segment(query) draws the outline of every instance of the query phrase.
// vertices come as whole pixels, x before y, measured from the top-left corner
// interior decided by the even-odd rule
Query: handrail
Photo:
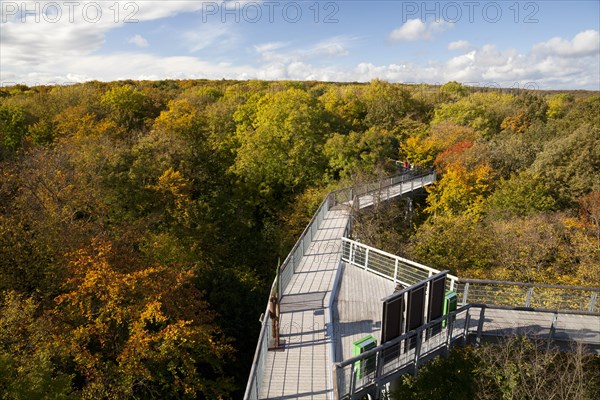
[[[329,193],[333,199],[333,206],[341,204],[350,205],[355,198],[361,196],[380,191],[404,182],[417,179],[432,174],[434,182],[436,178],[435,169],[429,169],[415,168],[417,169],[406,170],[388,177],[377,180],[372,182],[355,185],[335,190]],[[345,201],[338,201],[339,197],[345,198]],[[346,195],[343,197],[340,195],[342,194]],[[411,179],[403,179],[408,177]]]
[[[353,240],[343,236],[342,241],[342,258],[344,261],[391,280],[395,283],[400,283],[406,286],[410,286],[434,275],[440,272],[440,271],[413,261],[397,256]],[[448,290],[454,290],[459,280],[455,275],[448,274],[449,284]],[[405,269],[400,269],[401,266],[412,268],[412,273]]]
[[[486,310],[505,309],[505,307],[497,307],[484,304],[467,304],[458,309],[363,353],[334,364],[337,393],[335,398],[352,400],[361,398],[366,394],[379,390],[387,383],[405,373],[416,373],[420,365],[439,354],[447,354],[452,344],[458,340],[479,343],[482,337],[488,335],[497,335],[494,319],[487,315]],[[522,309],[518,307],[508,308],[522,312],[519,321],[525,325],[518,327],[507,328],[524,332],[531,328],[527,324],[539,325],[541,330],[528,332],[538,338],[540,333],[550,341],[556,338],[558,311]],[[554,318],[548,318],[542,327],[539,316],[527,316],[527,313],[539,313],[554,314]],[[492,324],[493,330],[486,333],[483,327],[488,324]],[[579,312],[578,314],[600,316],[598,313]],[[473,313],[474,309],[479,309],[479,313]]]
[[[600,306],[598,299],[600,292],[600,287],[571,286],[473,279],[463,279],[448,273],[448,280],[447,289],[456,291],[459,296],[459,302],[464,305],[471,303],[483,303],[493,305],[502,305],[528,307],[536,307],[542,309],[576,310],[592,312],[600,312]],[[411,286],[441,271],[424,265],[383,251],[343,236],[342,241],[342,257],[343,261],[405,286]],[[519,288],[527,288],[521,292]]]
[[[329,354],[332,365],[335,361],[335,352],[336,342],[334,339],[335,332],[334,331],[334,305],[339,289],[339,282],[341,278],[341,267],[344,262],[340,256],[339,264],[334,279],[328,303],[328,310],[326,322],[327,324],[327,332],[330,339],[328,347],[329,347]],[[327,368],[327,372],[329,383],[332,388],[335,388],[335,379],[333,375],[335,373],[329,368]],[[344,233],[344,235],[349,234],[352,228],[352,218],[348,218]],[[333,400],[334,392],[330,392]]]
[[[477,336],[481,335],[485,307],[492,308],[505,308],[496,301],[503,296],[514,303],[515,295],[523,295],[525,299],[523,307],[528,311],[552,312],[557,313],[560,307],[578,305],[576,310],[581,310],[581,292],[591,292],[586,314],[599,315],[593,310],[598,310],[597,300],[600,288],[577,286],[569,286],[473,279],[460,279],[452,275],[448,275],[449,290],[455,289],[462,296],[463,304],[460,309],[416,329],[359,356],[334,364],[333,376],[328,374],[328,381],[334,380],[333,387],[338,389],[338,370],[350,365],[354,374],[355,363],[377,354],[377,374],[384,370],[380,367],[382,352],[411,338],[417,340],[414,363],[415,372],[421,356],[423,359],[441,349],[430,347],[435,345],[421,338],[423,332],[438,325],[437,332],[450,330],[445,349],[457,338],[466,337],[472,327],[469,323],[469,310],[480,307],[481,313],[478,324]],[[296,269],[296,257],[304,255],[325,215],[331,208],[342,204],[353,208],[360,208],[360,197],[373,194],[370,201],[377,202],[375,194],[396,185],[411,181],[410,190],[427,185],[423,179],[430,174],[435,181],[435,171],[410,170],[375,182],[341,189],[329,192],[322,202],[281,266],[279,298],[280,300]],[[349,218],[342,240],[342,258],[339,263],[346,262],[370,271],[393,281],[409,286],[420,281],[419,277],[430,277],[440,271],[348,239],[352,226],[352,218]],[[271,339],[269,308],[267,304],[262,324],[244,399],[259,398],[260,384],[266,361],[266,356]],[[531,308],[532,304],[554,305],[552,290],[559,290],[569,291],[556,309]],[[457,337],[453,337],[454,324],[457,314],[467,312],[463,330]],[[494,295],[485,302],[491,305],[478,304],[482,301],[468,302],[469,298],[486,295],[484,288],[490,288]],[[329,305],[328,332],[333,337],[333,318],[331,306],[335,295],[332,290]],[[400,276],[400,268],[414,268],[413,275]],[[335,362],[334,351],[334,341],[332,337],[329,350],[331,361]],[[420,178],[422,184],[416,187],[411,183]],[[528,288],[526,293],[517,293],[518,288]],[[542,300],[538,299],[539,292],[544,290],[549,293],[543,293]],[[424,353],[420,353],[421,346],[428,347]],[[447,321],[448,327],[442,327],[441,321]],[[501,286],[515,288],[513,292]],[[392,372],[387,371],[385,376],[389,377]],[[340,275],[336,273],[336,282]],[[386,194],[391,198],[389,190]]]
[[[421,364],[438,354],[447,352],[452,343],[458,340],[466,340],[474,329],[476,343],[482,334],[482,327],[485,320],[484,315],[486,306],[470,304],[430,322],[359,355],[334,364],[337,393],[335,398],[342,399],[358,399],[375,389],[379,390],[402,371],[411,371],[415,373]],[[471,324],[471,309],[480,309],[476,324]],[[458,316],[465,316],[459,320]]]
[[[597,300],[600,292],[600,287],[575,286],[531,283],[460,278],[456,289],[461,305],[473,302],[501,306],[517,306],[531,308],[553,310],[573,310],[593,312],[600,312],[600,305]]]
[[[600,292],[600,287],[574,286],[568,285],[545,284],[526,282],[505,281],[499,280],[487,280],[479,279],[463,278],[459,278],[460,283],[490,284],[499,284],[506,285],[527,287],[546,288],[551,288],[571,290],[580,290],[593,291]]]
[[[320,225],[325,214],[330,208],[330,195],[328,194],[322,202],[301,235],[284,260],[280,267],[281,283],[278,295],[280,301],[284,291],[291,279],[296,268],[295,258],[298,256],[302,257],[306,251],[305,238],[309,237],[308,243],[312,242],[314,236],[313,227]],[[288,268],[291,262],[292,269]]]
[[[395,185],[401,182],[408,181],[404,177],[408,177],[412,180],[426,176],[433,173],[435,180],[435,172],[431,170],[425,170],[418,169],[405,171],[387,178],[381,179],[373,183],[344,188],[329,192],[322,202],[299,238],[294,245],[281,265],[280,271],[281,277],[281,286],[279,292],[279,301],[285,289],[289,283],[296,267],[295,260],[297,256],[300,260],[307,249],[305,247],[307,242],[311,242],[314,234],[313,229],[319,226],[325,213],[335,206],[341,204],[350,205],[356,196],[363,196]],[[345,193],[349,200],[342,203],[338,202],[338,197],[341,193]],[[288,269],[291,263],[293,269]],[[397,178],[401,178],[400,182]],[[308,241],[304,240],[308,237]]]
[[[415,329],[393,339],[372,349],[351,358],[335,363],[335,367],[341,368],[361,360],[368,358],[376,353],[394,346],[414,335],[414,334],[431,328],[444,322],[454,318],[456,315],[472,308],[481,308],[486,306],[482,305],[469,304],[429,322]]]

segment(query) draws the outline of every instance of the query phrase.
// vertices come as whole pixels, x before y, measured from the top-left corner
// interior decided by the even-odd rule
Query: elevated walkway
[[[341,245],[340,238],[349,234],[352,222],[350,217],[352,209],[368,207],[379,201],[385,201],[421,188],[435,181],[435,173],[428,171],[409,171],[409,172],[376,182],[333,192],[328,195],[281,267],[279,281],[274,282],[274,287],[279,283],[280,319],[280,337],[284,342],[280,349],[269,350],[273,340],[268,306],[263,317],[259,341],[244,399],[324,399],[333,398],[333,380],[331,366],[334,360],[332,344],[333,328],[331,315],[332,291],[339,268],[341,257]]]
[[[377,397],[385,385],[405,373],[416,373],[419,365],[440,354],[446,354],[452,345],[519,334],[567,343],[574,341],[585,343],[594,349],[600,349],[600,312],[597,300],[599,288],[587,288],[471,280],[463,280],[451,275],[447,276],[446,289],[457,291],[462,307],[447,316],[432,322],[357,357],[351,357],[352,343],[368,334],[374,335],[380,344],[382,299],[392,293],[397,284],[409,286],[440,272],[426,266],[395,256],[348,239],[352,228],[351,212],[420,189],[436,181],[434,172],[409,171],[403,174],[369,184],[329,193],[281,267],[279,277],[273,284],[280,306],[280,338],[284,344],[273,350],[272,322],[268,306],[261,319],[262,327],[244,399],[358,399],[367,393]],[[357,374],[355,368],[368,358],[376,360],[376,369]]]

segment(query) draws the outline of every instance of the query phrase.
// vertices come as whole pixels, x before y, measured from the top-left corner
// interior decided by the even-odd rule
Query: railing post
[[[462,304],[463,306],[467,304],[468,294],[469,286],[469,282],[468,282],[466,283],[465,283],[463,295]]]
[[[598,292],[593,292],[591,296],[589,305],[588,307],[588,311],[593,312],[598,295]]]
[[[418,331],[415,337],[416,341],[415,355],[414,360],[414,376],[416,376],[418,371],[420,352],[421,354],[422,335],[423,331]]]
[[[465,343],[467,342],[468,336],[468,332],[470,324],[470,312],[471,308],[470,307],[467,311],[465,318],[465,325],[463,329],[463,336],[465,339]]]
[[[484,304],[481,308],[480,313],[476,337],[476,345],[480,344],[481,337],[483,330],[484,319],[485,311],[486,306]]]
[[[382,355],[384,350],[381,350],[376,353],[376,370],[374,379],[376,383],[377,381],[378,383],[378,378],[381,376],[383,368],[383,357]]]
[[[356,363],[352,363],[351,366],[349,387],[349,391],[350,399],[354,399],[353,398],[355,392],[356,376],[356,374],[355,367]]]
[[[534,287],[530,287],[527,292],[525,303],[525,307],[530,307],[531,301],[531,299],[533,295]]]
[[[333,386],[333,398],[335,399],[339,399],[339,395],[338,380],[338,368],[335,362],[332,366]]]
[[[364,269],[367,270],[368,268],[369,253],[369,249],[367,248],[365,252],[365,262]]]
[[[397,258],[395,259],[394,276],[394,283],[396,284],[398,280],[397,278],[398,272],[398,267],[399,263]]]
[[[556,329],[555,325],[557,321],[558,317],[558,312],[554,312],[551,324],[547,341],[548,341],[547,350],[550,350],[551,342],[554,335],[555,329]]]
[[[446,315],[447,318],[446,321],[447,336],[446,343],[448,349],[451,345],[452,341],[452,337],[455,319],[456,319],[456,315],[455,313],[453,314],[451,313]]]

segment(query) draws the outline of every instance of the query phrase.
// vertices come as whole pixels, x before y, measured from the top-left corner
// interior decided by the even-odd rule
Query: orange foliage
[[[464,140],[449,147],[437,156],[433,164],[440,170],[445,170],[448,165],[455,163],[460,160],[462,155],[465,151],[473,146],[474,142],[469,140]]]

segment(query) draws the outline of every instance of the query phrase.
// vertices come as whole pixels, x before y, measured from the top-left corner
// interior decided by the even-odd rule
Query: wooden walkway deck
[[[260,392],[260,399],[311,399],[320,400],[327,399],[332,390],[329,384],[329,377],[332,361],[329,356],[329,345],[331,338],[326,335],[326,315],[334,279],[340,260],[340,240],[348,223],[349,213],[344,207],[339,207],[328,212],[308,250],[297,269],[281,300],[281,338],[286,341],[282,351],[269,351]]]
[[[485,311],[485,320],[482,335],[486,337],[507,337],[519,335],[542,339],[551,339],[558,342],[577,342],[591,346],[600,346],[600,315],[586,314],[576,314],[564,312],[553,313],[549,312],[532,311],[520,309],[518,310],[488,307]]]

